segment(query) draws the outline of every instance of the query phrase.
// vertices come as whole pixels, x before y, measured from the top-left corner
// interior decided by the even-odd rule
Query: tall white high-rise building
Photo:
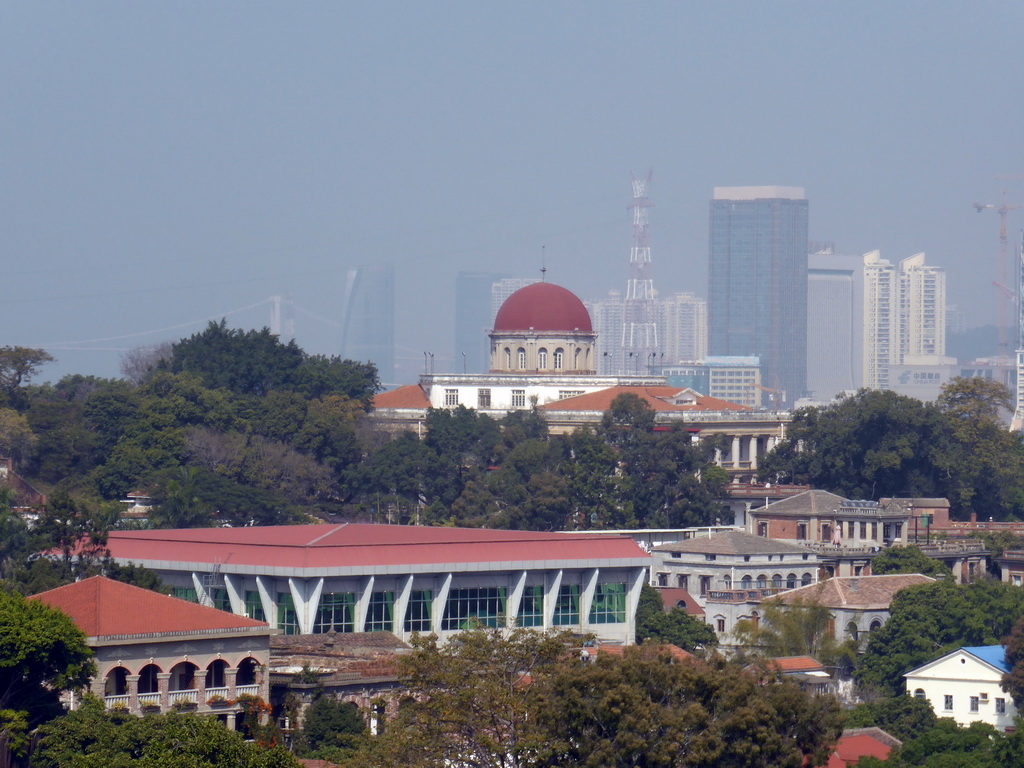
[[[946,309],[945,272],[941,267],[925,265],[925,254],[922,252],[900,261],[900,306],[902,329],[903,355],[945,356],[945,331]]]
[[[925,264],[925,253],[920,253],[903,260],[897,266],[882,258],[877,250],[864,255],[864,385],[870,388],[885,389],[896,388],[891,375],[893,366],[901,366],[911,358],[916,366],[931,360],[938,364],[945,354],[945,274],[942,268]]]
[[[829,250],[808,255],[807,388],[813,399],[819,402],[827,402],[840,393],[861,387],[863,310],[862,257],[834,254]]]
[[[596,352],[597,370],[598,375],[621,375],[626,373],[626,353],[621,341],[625,315],[625,303],[619,290],[612,290],[605,299],[584,303],[591,317],[593,329],[597,336],[595,347]],[[631,366],[627,372],[634,373]]]
[[[692,293],[677,293],[659,301],[659,335],[664,351],[664,364],[668,365],[703,360],[707,357],[708,336],[707,315],[707,302]]]

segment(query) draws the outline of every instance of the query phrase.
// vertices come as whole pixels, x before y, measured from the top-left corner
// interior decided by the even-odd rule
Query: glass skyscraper
[[[709,354],[716,356],[759,356],[762,386],[780,391],[780,401],[789,406],[806,391],[808,203],[802,188],[770,186],[766,187],[716,187],[710,209],[708,324],[709,328]]]
[[[395,382],[395,367],[394,266],[390,262],[376,265],[364,265],[351,269],[348,273],[342,305],[343,311],[341,357],[359,362],[374,362],[382,384],[394,386]]]

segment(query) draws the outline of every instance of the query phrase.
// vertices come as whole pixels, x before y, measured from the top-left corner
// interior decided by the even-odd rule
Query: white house
[[[1001,677],[1010,671],[1005,655],[1005,646],[962,647],[905,674],[907,690],[911,695],[928,700],[938,717],[952,717],[960,725],[967,725],[978,720],[1002,730],[1012,728],[1016,710],[1012,699],[1000,686]]]

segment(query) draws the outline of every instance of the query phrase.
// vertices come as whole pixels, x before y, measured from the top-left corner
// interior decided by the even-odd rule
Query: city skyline
[[[242,328],[269,324],[268,296],[292,296],[297,343],[312,353],[339,354],[344,278],[357,264],[395,263],[396,357],[420,369],[424,351],[451,357],[455,276],[461,271],[490,271],[546,278],[588,298],[622,285],[622,263],[630,245],[627,173],[655,168],[656,201],[651,236],[660,294],[704,293],[707,280],[707,199],[714,186],[780,184],[804,187],[815,208],[809,237],[834,242],[839,253],[926,253],[948,271],[949,301],[962,309],[968,328],[996,321],[999,216],[980,205],[1024,202],[1024,163],[1018,138],[1024,107],[1000,75],[1024,68],[1016,30],[1024,26],[1024,7],[1009,0],[935,10],[924,2],[848,6],[745,2],[723,5],[594,6],[577,2],[484,7],[455,2],[346,7],[316,1],[300,8],[97,3],[67,8],[15,1],[1,7],[4,116],[0,146],[0,244],[7,268],[0,298],[2,344],[47,347],[59,360],[42,371],[46,380],[70,373],[116,376],[123,350],[189,336],[220,316]],[[1007,218],[1012,243],[1024,217],[1015,209]]]

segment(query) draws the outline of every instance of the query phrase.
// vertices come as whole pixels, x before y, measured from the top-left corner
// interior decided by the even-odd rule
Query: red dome
[[[528,285],[515,292],[503,303],[495,318],[494,332],[526,331],[532,329],[536,331],[573,332],[592,333],[591,318],[581,300],[565,288],[553,284],[541,282]]]

